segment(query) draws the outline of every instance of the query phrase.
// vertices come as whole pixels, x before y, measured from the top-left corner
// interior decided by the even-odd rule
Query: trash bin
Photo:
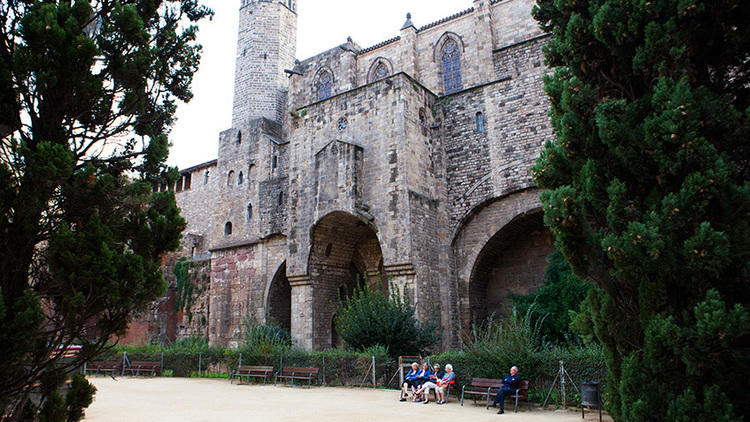
[[[584,408],[585,406],[598,408],[599,412],[599,418],[600,422],[601,422],[602,418],[601,413],[601,401],[600,386],[598,382],[583,382],[581,386],[581,402],[582,418],[584,418]]]

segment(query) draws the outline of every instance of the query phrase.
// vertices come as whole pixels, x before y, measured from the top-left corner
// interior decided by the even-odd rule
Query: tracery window
[[[317,100],[320,101],[331,97],[332,93],[332,74],[328,71],[322,71],[319,75],[317,79],[315,88],[317,93]]]
[[[383,63],[382,62],[377,65],[377,66],[374,73],[376,79],[381,79],[385,78],[389,74],[387,66]]]
[[[462,89],[462,84],[460,66],[460,50],[458,45],[455,40],[449,39],[444,43],[441,54],[444,88],[447,93],[452,93]]]

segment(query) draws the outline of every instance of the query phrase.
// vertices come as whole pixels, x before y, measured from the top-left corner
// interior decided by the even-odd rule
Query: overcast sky
[[[168,163],[184,168],[217,158],[218,132],[230,128],[238,16],[240,0],[203,0],[202,3],[214,9],[215,15],[212,21],[207,20],[200,25],[199,41],[203,46],[202,62],[192,84],[194,99],[189,103],[180,105],[177,114],[177,121],[170,135],[172,146]],[[348,35],[363,48],[398,35],[407,13],[411,11],[414,24],[418,27],[473,6],[473,0],[298,0],[297,58],[304,59],[345,42]]]

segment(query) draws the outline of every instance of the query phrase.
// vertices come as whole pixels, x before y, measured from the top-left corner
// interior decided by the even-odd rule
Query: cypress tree
[[[160,268],[162,254],[179,246],[180,233],[185,226],[172,192],[153,188],[174,183],[179,174],[165,165],[168,149],[167,136],[178,101],[191,100],[189,86],[201,55],[193,23],[213,13],[194,0],[0,1],[0,351],[0,420],[77,421],[91,401],[94,390],[83,377],[74,377],[64,398],[60,387],[73,372],[125,332],[134,312],[142,311],[165,290]],[[63,361],[63,353],[72,344],[83,345],[75,359]]]
[[[750,118],[750,3],[740,0],[539,0],[533,15],[551,36],[545,48],[546,64],[555,71],[544,80],[551,105],[550,115],[556,139],[548,143],[533,170],[536,183],[546,189],[542,196],[546,222],[556,237],[556,244],[578,276],[596,283],[587,301],[593,335],[605,348],[608,367],[608,406],[617,421],[684,420],[741,420],[750,410],[746,387],[750,372],[750,325],[748,276],[750,269],[750,186],[748,182]]]

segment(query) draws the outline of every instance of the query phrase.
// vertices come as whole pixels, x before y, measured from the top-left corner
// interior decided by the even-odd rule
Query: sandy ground
[[[453,395],[447,405],[426,404],[398,401],[398,392],[391,390],[360,389],[340,387],[287,387],[268,385],[244,385],[232,384],[227,380],[179,378],[160,378],[142,379],[120,377],[115,381],[111,377],[89,377],[98,390],[93,403],[86,412],[86,421],[94,422],[143,421],[175,422],[222,421],[294,421],[311,420],[315,422],[332,421],[395,421],[436,420],[480,422],[484,421],[581,422],[581,413],[570,411],[551,411],[529,410],[525,405],[515,414],[509,401],[506,405],[506,414],[500,415],[468,400],[461,406]],[[598,413],[586,411],[586,421],[598,420]]]

